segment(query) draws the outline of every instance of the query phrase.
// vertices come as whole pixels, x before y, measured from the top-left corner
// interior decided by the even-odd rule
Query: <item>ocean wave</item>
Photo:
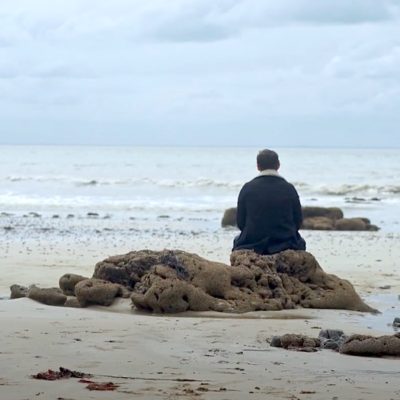
[[[231,206],[231,201],[224,199],[207,198],[191,199],[189,202],[179,198],[161,198],[157,199],[145,197],[144,198],[122,199],[117,199],[109,197],[89,196],[47,196],[23,195],[10,193],[0,194],[0,207],[6,210],[15,209],[53,210],[58,209],[63,209],[68,210],[75,209],[79,209],[111,211],[150,211],[165,212],[169,211],[192,212],[220,212]]]
[[[8,176],[2,179],[3,181],[12,183],[25,182],[48,183],[55,183],[70,184],[76,186],[110,186],[114,185],[119,186],[124,186],[151,185],[162,187],[179,188],[188,188],[195,187],[204,188],[208,187],[240,189],[244,182],[234,181],[226,181],[207,178],[200,178],[192,180],[160,179],[156,179],[144,177],[140,178],[112,179],[93,179],[89,178],[85,179],[77,179],[73,177],[65,176],[39,176]]]
[[[22,175],[18,176],[7,176],[0,179],[0,181],[12,184],[17,184],[23,182],[31,182],[41,184],[52,183],[65,185],[69,185],[75,187],[97,187],[102,186],[131,187],[140,190],[138,186],[153,186],[161,188],[173,188],[225,189],[238,192],[243,185],[245,181],[235,180],[226,180],[203,177],[192,179],[157,179],[150,177],[131,177],[113,178],[83,177],[79,178],[66,175]],[[343,184],[341,185],[313,184],[301,181],[293,182],[293,183],[300,193],[311,195],[336,196],[368,196],[373,197],[381,195],[396,195],[400,194],[400,185],[390,184]]]
[[[363,195],[370,196],[375,196],[392,194],[400,194],[400,186],[394,185],[374,185],[362,184],[364,185],[356,184],[346,184],[338,186],[333,186],[329,187],[325,185],[324,186],[307,188],[313,192],[317,194],[333,196]]]

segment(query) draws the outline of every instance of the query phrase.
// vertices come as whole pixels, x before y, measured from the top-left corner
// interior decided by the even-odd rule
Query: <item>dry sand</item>
[[[359,399],[400,399],[399,360],[363,358],[342,355],[326,350],[313,353],[301,353],[269,347],[267,339],[276,334],[301,333],[317,336],[320,328],[337,328],[349,333],[381,334],[393,331],[390,325],[394,315],[400,316],[398,297],[400,293],[400,261],[399,235],[376,233],[307,232],[308,249],[315,255],[325,270],[351,280],[362,296],[385,313],[379,316],[364,315],[355,312],[328,310],[294,310],[281,312],[253,313],[238,316],[207,313],[172,316],[151,316],[130,312],[128,301],[120,301],[111,308],[70,309],[45,306],[26,299],[0,301],[0,318],[2,329],[2,345],[0,351],[0,400],[27,399],[126,399],[139,398],[154,399]],[[140,238],[125,239],[103,236],[89,239],[35,240],[20,242],[7,239],[0,246],[0,294],[7,295],[11,283],[37,283],[43,286],[54,286],[63,273],[72,272],[90,276],[95,262],[110,255],[144,248],[161,249],[165,247],[192,251],[214,260],[227,262],[233,232],[225,231],[216,236]],[[111,381],[120,385],[115,392],[91,392],[75,379],[51,382],[30,379],[31,374],[61,366],[90,373],[95,381]]]

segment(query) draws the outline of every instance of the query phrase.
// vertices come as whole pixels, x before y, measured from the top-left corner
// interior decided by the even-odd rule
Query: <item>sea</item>
[[[98,229],[84,221],[102,220],[103,229],[110,227],[123,230],[128,226],[141,226],[145,221],[147,227],[182,227],[183,231],[218,232],[224,210],[236,205],[237,197],[242,185],[257,175],[255,159],[259,148],[245,147],[127,147],[63,146],[0,146],[0,229],[10,235],[19,230],[45,231],[61,229],[66,235],[70,229]],[[400,232],[400,149],[276,148],[281,160],[281,175],[297,187],[303,206],[341,207],[347,217],[367,217],[385,233]]]

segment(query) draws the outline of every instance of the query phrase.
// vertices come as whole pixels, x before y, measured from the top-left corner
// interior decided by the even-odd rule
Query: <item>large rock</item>
[[[375,225],[371,225],[369,219],[363,218],[345,218],[337,220],[336,220],[334,224],[334,228],[335,230],[346,231],[377,231],[378,229]]]
[[[304,219],[302,226],[302,229],[309,230],[333,230],[335,221],[329,218],[325,217],[312,217]]]
[[[277,347],[291,350],[304,351],[315,351],[320,348],[338,351],[343,354],[359,356],[367,356],[378,357],[385,356],[400,357],[400,332],[390,336],[389,335],[377,337],[356,334],[351,336],[346,336],[342,330],[329,330],[321,330],[317,339],[299,334],[285,334],[281,336],[273,336],[270,342],[270,347]]]
[[[397,333],[391,336],[385,336],[375,337],[363,335],[353,335],[347,338],[339,348],[340,353],[353,355],[366,356],[400,356],[400,333]]]
[[[154,251],[144,250],[109,258],[97,264],[93,278],[104,279],[107,275],[119,284],[124,282],[128,290],[132,290],[132,302],[137,308],[155,312],[180,312],[190,310],[198,311],[207,310],[234,312],[289,309],[297,307],[346,309],[361,311],[373,311],[359,297],[350,283],[333,275],[326,274],[312,255],[304,251],[289,250],[270,256],[259,255],[251,251],[243,250],[232,253],[231,266],[206,260],[197,255],[181,251]],[[77,284],[75,291],[79,299],[79,285],[85,286],[85,280]]]
[[[75,287],[77,283],[88,278],[80,275],[67,273],[69,274],[64,274],[59,280],[59,285],[64,294],[68,296],[74,296],[75,294]]]
[[[237,209],[236,207],[234,208],[230,208],[226,210],[225,211],[223,217],[221,221],[221,226],[224,227],[233,226],[233,227],[237,226]]]
[[[119,285],[100,279],[92,279],[83,280],[77,283],[75,287],[75,294],[81,306],[94,305],[99,305],[110,306],[113,302],[116,297],[120,294],[121,290]]]
[[[67,299],[67,295],[66,297],[59,288],[40,288],[35,286],[31,286],[28,291],[27,297],[31,299],[47,305],[58,306],[63,306]]]
[[[335,207],[310,207],[306,206],[308,207],[302,207],[303,217],[304,219],[318,217],[325,217],[334,220],[340,219],[344,217],[343,211],[339,208]]]

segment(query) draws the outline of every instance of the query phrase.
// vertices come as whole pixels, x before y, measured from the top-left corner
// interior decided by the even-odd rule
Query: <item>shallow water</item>
[[[400,329],[393,326],[393,319],[400,316],[400,295],[392,294],[375,294],[364,298],[365,302],[380,311],[380,313],[376,314],[367,313],[367,314],[360,315],[360,324],[370,329],[383,331],[390,333],[400,331]]]
[[[218,224],[225,209],[235,205],[238,193],[243,184],[256,175],[255,160],[258,148],[183,148],[177,147],[163,148],[71,146],[0,146],[0,211],[16,214],[9,217],[9,225],[1,217],[0,226],[13,226],[26,222],[21,217],[30,212],[39,213],[45,218],[51,218],[55,213],[63,220],[70,214],[74,214],[77,222],[82,222],[88,211],[117,220],[123,220],[128,217],[145,218],[155,221],[161,215],[177,218],[202,218],[208,226],[213,227]],[[282,163],[281,174],[298,188],[303,205],[328,206],[342,207],[347,217],[361,216],[369,218],[386,232],[400,232],[400,217],[397,211],[400,205],[400,149],[330,149],[284,148],[278,150]],[[192,221],[195,228],[197,223]]]

